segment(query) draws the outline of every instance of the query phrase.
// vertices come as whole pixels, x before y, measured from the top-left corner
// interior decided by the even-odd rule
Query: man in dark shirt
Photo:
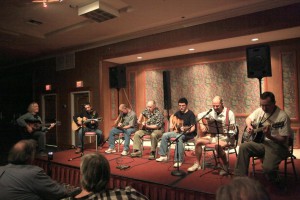
[[[182,165],[184,152],[183,143],[183,141],[190,139],[196,136],[196,125],[195,127],[196,121],[195,114],[190,110],[188,108],[188,102],[186,98],[181,98],[178,102],[179,109],[170,119],[170,131],[172,132],[164,133],[161,140],[160,151],[159,150],[160,157],[155,160],[159,162],[166,161],[167,161],[168,142],[170,138],[176,138],[180,136],[180,133],[185,132],[185,135],[182,135],[178,140],[178,144],[176,147],[175,152],[176,152],[178,147],[178,155],[177,157],[177,152],[174,157],[175,161],[174,167],[179,167]]]
[[[47,155],[45,152],[46,146],[46,135],[47,131],[48,131],[56,125],[54,123],[49,126],[51,127],[45,127],[42,122],[41,118],[38,114],[39,110],[39,106],[37,102],[33,102],[29,104],[27,113],[21,116],[17,119],[17,123],[21,128],[22,139],[30,139],[32,138],[37,140],[38,144],[39,152],[41,156],[45,156]]]
[[[64,187],[51,179],[41,168],[30,164],[34,159],[36,144],[34,140],[30,139],[28,140],[22,140],[15,144],[9,153],[8,160],[9,164],[5,166],[0,167],[0,198],[4,200],[14,199],[31,200],[51,200],[60,199],[66,197],[67,193]]]
[[[99,146],[101,143],[102,132],[99,128],[98,130],[98,122],[100,119],[98,113],[94,110],[93,110],[91,105],[90,103],[86,103],[84,106],[84,111],[78,115],[73,117],[74,122],[81,128],[78,131],[78,135],[79,143],[75,152],[76,153],[80,153],[81,151],[83,141],[83,134],[86,132],[95,132],[97,135],[97,145]]]

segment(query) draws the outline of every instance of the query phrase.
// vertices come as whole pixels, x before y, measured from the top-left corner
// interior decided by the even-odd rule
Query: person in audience
[[[124,148],[121,154],[123,156],[125,156],[129,154],[130,146],[129,148],[130,142],[130,137],[132,133],[136,131],[137,127],[137,117],[135,112],[128,108],[126,104],[120,104],[119,109],[120,113],[114,124],[114,126],[111,130],[109,136],[109,149],[108,149],[104,152],[109,154],[116,152],[115,147],[115,135],[119,135],[120,133],[124,133],[125,140],[124,144]]]
[[[185,98],[180,98],[178,102],[178,105],[179,109],[170,119],[170,128],[171,132],[164,133],[162,137],[161,142],[159,153],[160,157],[155,160],[159,162],[166,161],[167,161],[168,142],[170,138],[175,138],[179,137],[175,150],[174,162],[175,161],[174,167],[179,167],[182,165],[184,152],[183,143],[183,141],[193,138],[196,136],[196,125],[195,127],[196,121],[195,114],[190,110],[188,108],[188,100]],[[184,131],[184,136],[179,133],[183,133]],[[177,147],[178,149],[178,157],[177,154]]]
[[[223,99],[219,96],[215,96],[212,101],[212,107],[209,111],[203,112],[198,114],[197,119],[199,119],[200,128],[200,132],[202,132],[206,136],[197,138],[195,144],[195,148],[196,160],[193,166],[189,167],[187,172],[192,172],[202,168],[201,167],[200,163],[202,152],[202,146],[212,143],[215,143],[215,148],[219,158],[221,158],[222,164],[221,169],[219,173],[221,175],[226,175],[228,172],[229,163],[228,163],[224,148],[229,145],[233,145],[235,141],[234,135],[236,134],[235,117],[234,113],[228,108],[223,106]],[[208,124],[209,120],[217,120],[217,124],[222,130],[225,133],[223,134],[216,135],[216,133],[209,133],[209,129]],[[211,126],[215,127],[215,124],[212,122]]]
[[[99,115],[96,111],[92,109],[92,107],[90,103],[86,103],[85,105],[84,103],[84,109],[80,114],[73,117],[74,122],[76,123],[79,129],[78,132],[78,139],[79,143],[75,152],[75,153],[79,153],[83,151],[82,150],[81,148],[83,148],[82,143],[83,145],[83,134],[86,132],[95,132],[97,135],[97,144],[98,146],[101,144],[102,132],[98,127]]]
[[[22,140],[15,144],[10,151],[8,157],[8,162],[10,163],[5,166],[0,167],[0,199],[8,200],[11,199],[34,200],[38,200],[42,199],[47,200],[52,200],[64,198],[68,195],[64,187],[60,185],[54,181],[39,167],[29,164],[34,160],[36,148],[36,141],[30,139],[28,140]]]
[[[253,136],[253,141],[242,143],[239,148],[239,152],[236,163],[234,173],[235,176],[248,176],[248,171],[250,158],[254,156],[262,158],[262,168],[267,178],[272,182],[279,186],[282,185],[278,173],[280,163],[288,154],[288,140],[292,132],[290,119],[288,115],[276,105],[275,96],[272,92],[266,92],[260,94],[260,108],[258,108],[246,118],[246,129],[249,134]],[[262,130],[261,133],[257,131]]]
[[[147,104],[147,108],[141,113],[138,120],[138,124],[140,124],[140,130],[136,131],[134,135],[133,149],[134,153],[131,153],[131,157],[141,157],[142,155],[140,148],[141,148],[141,138],[145,135],[150,135],[151,143],[151,150],[149,158],[151,160],[155,159],[155,154],[159,138],[161,138],[162,135],[164,130],[164,116],[156,106],[156,102],[154,101],[149,101]]]
[[[39,155],[42,156],[47,156],[46,149],[46,133],[56,125],[53,122],[49,127],[45,127],[38,113],[39,111],[39,107],[38,103],[34,102],[33,102],[29,104],[27,113],[21,116],[16,120],[18,125],[19,126],[21,131],[22,139],[34,139],[38,141]]]
[[[107,199],[105,200],[112,199],[125,200],[129,199],[144,200],[148,199],[148,198],[131,187],[129,186],[125,187],[125,189],[119,189],[109,190],[107,189],[110,178],[110,166],[108,161],[102,154],[96,153],[90,153],[92,154],[87,154],[83,156],[80,164],[81,180],[80,180],[82,191],[81,193],[74,197],[74,199],[87,200],[102,200]]]
[[[220,186],[217,191],[216,194],[216,200],[240,200],[238,199],[245,200],[270,200],[270,196],[269,195],[265,189],[258,181],[251,179],[247,177],[235,177],[229,184]]]

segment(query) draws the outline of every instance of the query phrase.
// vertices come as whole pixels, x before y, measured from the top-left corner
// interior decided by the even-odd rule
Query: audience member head
[[[93,153],[91,154],[87,154],[82,157],[81,166],[80,165],[81,179],[81,184],[82,188],[89,192],[95,192],[93,193],[99,192],[106,189],[106,186],[109,181],[110,177],[110,166],[108,160],[101,154],[97,153]]]
[[[22,165],[23,164],[27,164],[34,160],[35,156],[36,146],[36,141],[31,139],[29,140],[22,140],[16,143],[12,148],[9,153],[8,158],[8,162],[14,164]]]
[[[31,102],[28,106],[27,111],[30,113],[38,113],[39,111],[39,106],[37,102]]]
[[[269,200],[270,198],[267,192],[263,186],[257,181],[249,178],[250,177],[237,177],[232,180],[228,185],[224,185],[220,187],[217,191],[216,196],[216,200]]]

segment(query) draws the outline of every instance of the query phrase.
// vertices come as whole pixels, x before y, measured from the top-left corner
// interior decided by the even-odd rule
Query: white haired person
[[[102,154],[96,153],[87,154],[82,157],[80,168],[81,176],[81,184],[82,192],[72,199],[89,200],[99,200],[112,199],[125,200],[129,199],[144,200],[149,199],[143,195],[132,188],[133,187],[128,186],[124,189],[120,189],[108,190],[107,185],[110,179],[110,166],[108,161]]]

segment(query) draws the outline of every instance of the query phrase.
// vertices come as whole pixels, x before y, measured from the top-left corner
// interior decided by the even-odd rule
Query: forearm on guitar
[[[127,129],[131,128],[131,125],[127,125],[122,127],[123,129]]]
[[[156,125],[147,125],[146,123],[145,128],[150,129],[158,129],[158,126]]]
[[[187,129],[186,133],[194,132],[195,130],[195,125],[193,126],[188,130]]]
[[[268,139],[269,139],[277,143],[285,143],[288,137],[286,136],[282,136],[278,135],[274,136],[270,135],[266,135]]]
[[[251,127],[252,120],[248,117],[246,119],[246,125],[247,127]]]

